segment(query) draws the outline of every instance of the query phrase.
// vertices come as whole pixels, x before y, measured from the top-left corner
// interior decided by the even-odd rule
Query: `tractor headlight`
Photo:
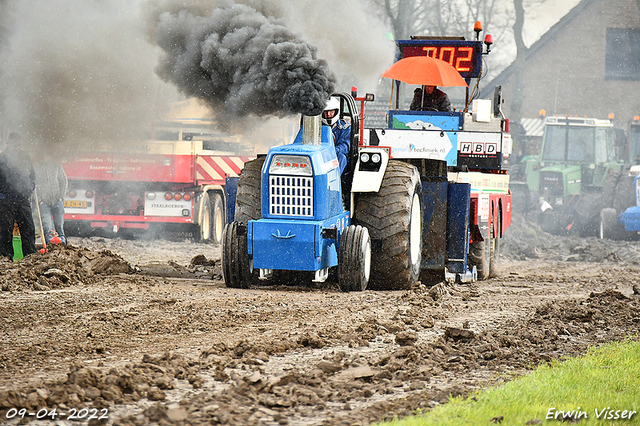
[[[372,172],[378,172],[382,166],[382,153],[378,152],[374,150],[368,150],[368,152],[366,151],[361,152],[359,158],[360,160],[358,168],[359,171]]]

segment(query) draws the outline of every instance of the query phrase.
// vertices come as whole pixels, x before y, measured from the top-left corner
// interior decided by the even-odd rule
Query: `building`
[[[635,0],[583,0],[529,48],[526,57],[520,87],[514,88],[514,75],[516,68],[514,63],[483,88],[480,98],[491,98],[495,87],[501,85],[504,98],[503,112],[517,122],[521,117],[538,117],[540,110],[545,110],[548,115],[571,115],[607,118],[612,112],[615,116],[614,124],[622,129],[632,117],[640,114],[640,16],[639,3]],[[519,93],[523,96],[520,114],[511,110],[512,101]]]

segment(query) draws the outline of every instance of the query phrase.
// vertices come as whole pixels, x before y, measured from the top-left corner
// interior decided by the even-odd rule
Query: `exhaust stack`
[[[302,131],[302,143],[309,145],[321,145],[321,118],[318,114],[317,116],[303,116]]]

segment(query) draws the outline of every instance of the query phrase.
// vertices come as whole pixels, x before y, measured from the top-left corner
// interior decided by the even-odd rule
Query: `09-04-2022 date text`
[[[29,410],[25,408],[11,408],[5,413],[5,418],[9,420],[16,418],[24,419],[25,418],[33,418],[41,420],[47,419],[54,420],[58,419],[77,420],[90,420],[95,419],[99,420],[108,419],[109,410],[105,408],[101,409],[91,408],[92,409],[85,408],[79,409],[71,408],[66,411],[60,411],[56,408],[44,408],[37,410]]]

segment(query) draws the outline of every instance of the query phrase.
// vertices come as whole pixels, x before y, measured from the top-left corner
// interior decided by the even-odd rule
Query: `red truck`
[[[156,128],[150,140],[121,143],[112,142],[87,150],[82,150],[67,157],[62,163],[70,184],[65,199],[65,227],[82,235],[98,228],[115,233],[121,230],[155,232],[178,232],[193,236],[199,241],[219,243],[226,220],[226,178],[238,176],[246,161],[254,158],[252,147],[241,145],[240,138],[214,131],[209,120],[195,119],[166,122]]]

